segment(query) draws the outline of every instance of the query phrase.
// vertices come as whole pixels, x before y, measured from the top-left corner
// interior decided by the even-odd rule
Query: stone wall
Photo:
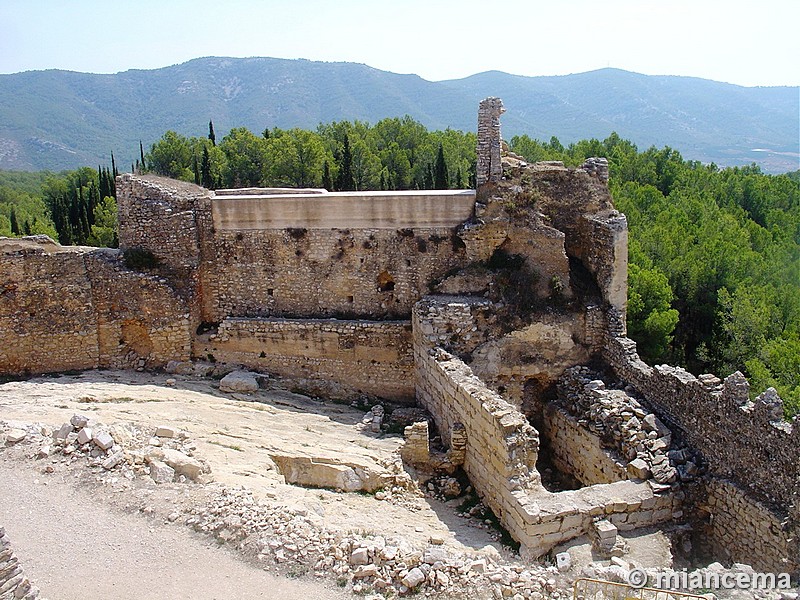
[[[490,182],[497,182],[502,178],[501,149],[501,140],[500,117],[505,111],[501,98],[488,97],[479,103],[477,134],[477,162],[476,179],[478,187]]]
[[[600,438],[586,430],[579,422],[562,408],[552,404],[545,407],[541,433],[546,442],[546,447],[549,452],[549,457],[559,470],[574,477],[584,485],[605,484],[627,479],[626,462],[602,446]]]
[[[433,416],[446,445],[455,426],[462,428],[466,438],[464,468],[476,490],[529,556],[542,556],[557,544],[590,532],[597,519],[605,519],[618,529],[633,529],[671,520],[681,515],[680,499],[668,493],[658,495],[647,482],[623,481],[552,494],[543,488],[535,466],[539,448],[539,434],[521,413],[483,383],[462,360],[434,345],[441,325],[425,321],[432,312],[415,308],[412,318],[416,378],[417,399]],[[461,321],[466,326],[469,320],[466,311]]]
[[[25,575],[13,550],[4,528],[0,526],[0,597],[18,600],[37,600],[40,596],[39,589],[31,584]]]
[[[158,367],[173,359],[188,358],[190,351],[189,318],[187,306],[176,293],[158,278],[126,269],[118,251],[102,249],[46,247],[33,240],[22,240],[24,249],[0,248],[0,319],[4,325],[0,330],[0,374],[42,373],[102,367]]]
[[[749,564],[758,570],[776,572],[787,572],[796,575],[800,572],[800,559],[797,541],[787,537],[785,523],[766,506],[749,496],[737,485],[721,479],[714,478],[706,481],[707,508],[711,516],[709,537],[715,556],[726,558],[730,561]]]
[[[413,363],[410,321],[388,321],[384,322],[333,320],[300,320],[269,318],[226,318],[220,325],[218,331],[202,344],[197,345],[197,357],[203,359],[211,355],[214,359],[280,375],[296,381],[297,386],[306,389],[322,391],[323,381],[325,396],[335,398],[347,398],[370,395],[410,404],[414,402]]]
[[[626,338],[610,336],[604,355],[619,377],[633,386],[643,397],[651,409],[688,445],[700,453],[711,480],[708,502],[710,517],[716,525],[711,529],[714,545],[726,548],[732,560],[748,563],[756,561],[755,549],[762,552],[757,558],[761,567],[779,571],[786,569],[786,560],[796,572],[800,556],[800,522],[798,504],[800,492],[800,463],[797,459],[797,449],[800,445],[800,427],[783,421],[783,404],[772,389],[763,393],[752,403],[749,398],[749,384],[740,372],[734,373],[723,381],[712,375],[694,376],[682,369],[665,365],[651,367],[639,359],[634,342]]]

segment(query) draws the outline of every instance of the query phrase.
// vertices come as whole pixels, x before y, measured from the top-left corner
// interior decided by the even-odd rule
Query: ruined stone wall
[[[455,242],[454,228],[420,229],[319,229],[291,228],[217,232],[204,269],[206,315],[204,321],[218,322],[227,316],[251,316],[377,318],[408,318],[413,304],[429,291],[430,284],[464,262],[464,251]]]
[[[760,559],[764,561],[783,556],[796,566],[800,558],[800,540],[798,522],[798,497],[800,490],[800,464],[797,459],[797,449],[800,445],[800,427],[783,421],[783,406],[774,390],[768,390],[752,403],[749,398],[749,384],[738,371],[722,381],[711,375],[694,376],[682,369],[665,365],[651,367],[639,359],[634,341],[613,336],[608,339],[605,357],[619,377],[633,386],[662,420],[691,447],[699,452],[711,478],[728,482],[724,489],[714,485],[710,487],[710,517],[720,524],[712,530],[717,545],[727,547],[733,560],[750,563],[754,560],[753,548],[759,547],[759,536],[767,535],[765,543],[778,550],[765,550]],[[781,524],[774,527],[754,526],[752,515],[763,515],[763,523]],[[766,569],[781,570],[784,562],[762,562]]]
[[[0,374],[42,373],[102,367],[157,367],[173,359],[189,358],[190,350],[189,319],[187,306],[174,291],[157,278],[128,270],[123,265],[118,251],[99,249],[57,247],[57,251],[46,252],[33,241],[23,250],[4,252],[0,246],[0,319],[4,325],[0,330]]]
[[[800,569],[800,559],[797,542],[787,538],[784,524],[774,513],[761,503],[747,496],[740,487],[727,481],[715,478],[706,482],[707,507],[713,517],[710,524],[710,538],[715,555],[726,558],[732,562],[743,562],[763,571],[782,572],[797,574]]]
[[[633,529],[671,520],[681,515],[680,500],[669,493],[658,495],[647,482],[623,481],[552,494],[543,488],[535,465],[539,449],[538,433],[521,413],[483,383],[464,362],[435,345],[450,320],[445,310],[434,310],[424,301],[413,312],[412,321],[416,375],[417,400],[432,414],[445,444],[450,439],[451,431],[458,425],[466,436],[464,468],[476,490],[529,556],[541,556],[559,543],[587,533],[593,528],[596,519],[605,518],[618,529]],[[472,311],[456,304],[463,329],[468,329]]]
[[[477,134],[477,161],[476,180],[479,187],[487,183],[499,181],[502,177],[500,116],[505,112],[501,98],[488,97],[479,103]]]
[[[562,408],[552,404],[545,408],[541,433],[546,440],[549,456],[559,470],[576,478],[584,485],[605,484],[627,479],[626,462],[602,446],[600,438],[588,431],[573,417]]]
[[[411,404],[414,400],[413,363],[410,321],[374,322],[370,321],[227,318],[220,325],[218,331],[203,344],[198,344],[197,356],[204,359],[211,355],[214,359],[276,374],[296,381],[299,388],[323,391],[328,398],[350,398],[371,395]]]
[[[5,598],[23,600],[37,600],[40,596],[39,589],[31,584],[25,575],[13,550],[9,539],[4,528],[0,526],[0,597]]]

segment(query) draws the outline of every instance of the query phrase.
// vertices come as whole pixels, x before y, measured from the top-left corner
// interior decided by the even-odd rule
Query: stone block
[[[82,446],[90,442],[93,436],[93,432],[91,428],[87,427],[83,427],[78,433],[76,440],[77,444]]]
[[[154,482],[158,484],[173,482],[175,475],[175,470],[168,465],[158,460],[151,460],[149,473]]]
[[[114,444],[114,440],[112,436],[107,432],[95,432],[92,438],[96,446],[97,446],[103,450],[107,450],[111,448]]]

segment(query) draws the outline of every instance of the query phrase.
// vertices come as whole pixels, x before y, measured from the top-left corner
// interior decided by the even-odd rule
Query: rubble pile
[[[631,476],[640,479],[652,479],[659,484],[668,485],[680,481],[693,481],[700,472],[699,462],[687,448],[672,449],[672,433],[658,418],[625,390],[607,388],[606,383],[588,367],[578,366],[567,370],[557,386],[559,404],[583,426],[601,439],[605,446],[617,452],[628,462],[627,469]]]
[[[365,595],[373,592],[386,596],[425,593],[438,597],[462,597],[468,589],[482,597],[512,598],[516,600],[566,597],[569,593],[560,588],[557,568],[550,566],[527,566],[504,564],[498,552],[468,555],[454,552],[443,545],[444,540],[433,536],[425,548],[417,548],[402,537],[365,530],[347,533],[324,528],[320,515],[303,507],[288,507],[276,502],[257,500],[249,490],[224,488],[216,495],[208,506],[192,510],[185,520],[187,524],[224,542],[234,544],[254,555],[263,563],[278,565],[279,569],[322,577],[333,574],[341,586],[351,585],[355,593]]]
[[[25,424],[0,422],[0,439],[6,446],[26,444],[28,456],[40,459],[60,456],[62,461],[68,463],[85,460],[90,467],[100,467],[105,471],[116,470],[129,479],[139,476],[150,476],[156,483],[179,482],[206,482],[211,480],[210,468],[207,463],[195,457],[196,445],[182,432],[176,428],[165,425],[145,430],[127,424],[107,426],[94,421],[84,414],[76,414],[58,428],[52,428],[39,424]],[[52,465],[48,465],[44,470],[52,472]]]

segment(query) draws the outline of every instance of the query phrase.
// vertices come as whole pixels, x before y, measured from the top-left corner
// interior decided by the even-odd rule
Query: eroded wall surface
[[[190,357],[189,309],[179,295],[161,279],[126,269],[119,251],[104,249],[62,248],[47,240],[29,238],[4,249],[0,240],[0,357],[0,374],[42,373],[103,367],[133,368],[162,366],[170,360]]]

